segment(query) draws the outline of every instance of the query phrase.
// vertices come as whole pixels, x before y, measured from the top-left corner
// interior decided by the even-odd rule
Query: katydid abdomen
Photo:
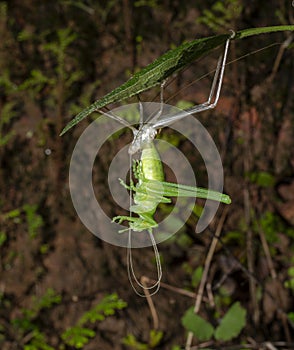
[[[160,182],[164,181],[164,173],[161,159],[160,158],[159,154],[153,142],[151,142],[145,146],[142,152],[141,160],[142,164],[142,171],[144,178],[149,180],[160,181]]]
[[[166,202],[163,197],[163,189],[161,186],[164,180],[164,173],[161,159],[159,154],[153,142],[149,142],[151,143],[146,144],[142,151],[141,158],[139,162],[134,164],[134,174],[138,181],[135,192],[134,199],[135,205],[129,209],[138,214],[142,219],[154,224],[153,216],[157,208],[158,204],[162,202]],[[158,191],[154,194],[145,189],[146,180],[154,181],[158,186]]]

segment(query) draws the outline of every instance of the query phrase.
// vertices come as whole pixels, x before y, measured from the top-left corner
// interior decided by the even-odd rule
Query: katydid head
[[[128,152],[131,156],[132,155],[143,149],[147,144],[153,141],[157,133],[156,129],[152,126],[149,124],[144,124],[143,126],[138,129],[140,130],[133,130],[134,137],[132,142],[130,146],[129,147]]]

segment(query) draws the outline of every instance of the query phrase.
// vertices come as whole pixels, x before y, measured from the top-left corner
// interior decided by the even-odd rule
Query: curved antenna
[[[112,111],[107,111],[98,110],[98,112],[114,120],[119,122],[121,124],[129,128],[133,131],[133,132],[135,135],[137,131],[129,122],[122,118],[112,113]]]
[[[138,286],[144,290],[149,290],[156,289],[149,293],[148,292],[148,296],[152,296],[156,294],[158,291],[160,287],[160,283],[162,278],[162,270],[159,253],[155,239],[151,230],[148,230],[149,236],[152,243],[153,248],[155,256],[156,265],[157,271],[157,280],[152,286],[148,287],[144,285],[137,279],[136,274],[134,270],[132,253],[131,240],[132,231],[129,227],[128,245],[127,250],[127,261],[128,277],[131,285],[134,291],[138,296],[142,297],[146,297],[146,295],[139,292],[136,287],[133,281],[134,280],[137,286]]]

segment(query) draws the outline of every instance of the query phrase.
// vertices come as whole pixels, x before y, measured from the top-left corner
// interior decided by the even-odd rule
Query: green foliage
[[[281,221],[279,217],[271,212],[268,211],[260,218],[259,223],[263,231],[268,242],[272,244],[277,242],[278,238],[278,232],[281,232],[283,226]]]
[[[148,344],[142,343],[137,340],[134,335],[130,334],[125,337],[124,338],[122,342],[123,342],[123,344],[136,350],[148,350]]]
[[[294,312],[289,312],[291,313],[287,313],[289,314],[287,315],[289,319],[290,320],[292,320],[290,321],[294,323]]]
[[[36,237],[38,233],[38,229],[43,226],[43,220],[41,216],[36,213],[38,207],[36,206],[38,205],[31,205],[27,204],[23,206],[23,209],[26,215],[26,220],[28,225],[28,229],[29,237],[32,239]]]
[[[218,340],[227,341],[237,337],[246,324],[246,310],[241,306],[239,302],[235,302],[230,308],[222,319],[220,325],[216,328],[214,336]]]
[[[146,6],[152,8],[157,8],[159,6],[158,1],[159,0],[138,0],[134,2],[134,6],[137,7],[141,7]]]
[[[194,215],[198,218],[200,218],[203,212],[203,207],[197,204],[196,204],[194,205],[193,206],[192,211]]]
[[[66,67],[66,63],[70,60],[70,56],[68,55],[67,51],[70,45],[77,39],[77,35],[71,31],[71,29],[68,28],[64,29],[59,29],[57,32],[57,40],[47,43],[43,45],[43,49],[51,53],[56,61],[57,61],[57,65],[55,69],[56,74],[55,79],[56,79],[55,84],[64,84],[64,88],[68,89],[83,76],[82,72],[78,70],[74,71],[70,70]]]
[[[91,329],[84,326],[88,323],[94,323],[98,321],[102,321],[108,316],[114,315],[115,311],[126,307],[127,303],[122,300],[118,298],[117,294],[111,294],[103,298],[98,304],[88,311],[84,313],[75,326],[71,327],[62,333],[61,337],[65,344],[72,346],[78,349],[83,347],[86,344],[95,336],[95,332]]]
[[[197,18],[197,22],[205,25],[209,28],[215,32],[218,32],[223,29],[227,30],[232,28],[232,21],[237,21],[240,16],[242,12],[243,8],[242,4],[240,0],[226,0],[224,1],[217,1],[212,5],[211,10],[206,9],[203,11],[203,15]]]
[[[185,100],[180,100],[176,103],[176,107],[180,109],[187,109],[193,107],[194,105],[193,103]]]
[[[122,300],[118,298],[117,294],[110,294],[101,300],[97,305],[87,312],[82,316],[78,323],[80,325],[82,325],[88,322],[94,323],[94,322],[98,321],[102,321],[108,316],[114,315],[115,311],[118,310],[125,308],[128,304]]]
[[[85,85],[82,90],[80,95],[76,98],[75,102],[72,103],[69,108],[69,113],[71,114],[75,114],[79,113],[80,109],[85,107],[89,105],[91,102],[93,91],[95,91],[96,90],[99,85],[100,87],[101,81],[99,80],[96,81]]]
[[[253,225],[255,231],[259,233],[259,231],[260,226],[263,231],[265,235],[266,239],[271,245],[278,242],[279,238],[278,234],[283,233],[290,237],[294,238],[294,229],[290,227],[290,228],[286,226],[286,225],[281,219],[279,216],[269,211],[266,211],[258,221],[258,219],[254,220]],[[272,245],[271,248],[273,248]]]
[[[198,286],[201,280],[203,272],[203,268],[204,267],[200,266],[198,267],[194,270],[194,271],[192,275],[192,285],[195,289]]]
[[[32,306],[22,310],[22,316],[13,320],[12,323],[19,335],[24,336],[28,333],[30,333],[30,340],[25,344],[24,349],[29,350],[52,350],[53,348],[47,344],[45,335],[39,327],[38,320],[43,310],[52,308],[53,306],[61,303],[62,299],[53,289],[49,288],[41,298],[32,297]],[[85,326],[88,323],[94,323],[97,321],[103,321],[106,317],[114,314],[116,310],[124,308],[127,304],[115,294],[111,294],[102,299],[101,302],[96,305],[91,309],[83,314],[77,324],[64,331],[60,336],[60,337],[64,344],[79,349],[88,343],[95,335],[95,331]]]
[[[1,110],[0,127],[0,148],[6,145],[13,136],[14,135],[14,131],[7,131],[6,133],[5,129],[10,125],[12,119],[16,116],[16,113],[14,109],[16,105],[16,101],[9,101],[11,102],[6,102],[3,106]],[[1,86],[1,80],[0,82],[0,88]]]
[[[293,266],[289,268],[288,267],[287,273],[289,278],[286,282],[285,280],[284,286],[289,289],[291,289],[294,293],[294,266]]]
[[[275,177],[269,173],[264,171],[259,171],[261,172],[252,172],[248,174],[247,175],[248,178],[250,182],[256,184],[261,187],[267,187],[272,188],[275,184]]]
[[[198,315],[194,314],[193,308],[188,309],[182,319],[182,323],[185,328],[190,331],[201,341],[205,341],[209,340],[214,336],[216,340],[226,341],[230,340],[238,336],[246,324],[246,310],[241,306],[239,302],[234,303],[221,320],[220,325],[216,329],[208,322]]]
[[[37,69],[33,69],[31,72],[31,76],[24,81],[19,87],[20,90],[25,90],[32,95],[30,96],[33,97],[37,94],[48,85],[52,87],[56,84],[55,80],[46,76],[41,70]]]
[[[214,331],[214,329],[212,325],[208,322],[198,315],[194,313],[194,309],[193,307],[188,309],[182,318],[182,324],[187,330],[192,332],[200,341],[205,341],[211,339],[213,335]]]
[[[232,244],[232,245],[236,244],[237,245],[244,246],[246,238],[246,234],[245,236],[242,228],[239,229],[241,230],[236,230],[227,232],[224,238],[223,237],[223,242],[227,244]]]
[[[23,316],[22,320],[28,320],[30,321],[34,319],[40,314],[42,310],[51,308],[54,304],[60,304],[61,302],[61,296],[57,294],[56,293],[53,288],[48,288],[43,296],[39,298],[35,297],[32,298],[32,306],[31,308],[23,309],[22,312]]]
[[[61,337],[65,344],[72,346],[75,348],[79,349],[81,348],[89,342],[91,338],[95,337],[96,332],[88,328],[84,328],[80,326],[74,326],[62,333]]]
[[[161,151],[163,152],[171,148],[170,144],[176,147],[178,147],[181,141],[185,139],[186,138],[182,135],[176,132],[172,132],[174,133],[163,133],[161,136],[161,140],[168,142],[166,143],[168,144],[161,145]]]
[[[144,343],[140,342],[136,339],[134,335],[130,334],[126,336],[123,340],[123,344],[135,350],[147,350],[155,348],[159,345],[161,341],[163,336],[163,332],[155,330],[151,330],[149,334],[149,339],[148,343]]]
[[[56,105],[56,101],[64,103],[66,96],[71,90],[72,85],[78,81],[83,75],[81,71],[77,69],[73,72],[72,67],[76,65],[74,58],[70,56],[69,48],[77,38],[76,34],[72,32],[69,28],[64,29],[58,29],[56,32],[56,37],[52,41],[40,44],[44,53],[48,53],[56,63],[52,71],[48,70],[45,72],[41,69],[34,68],[31,72],[29,77],[20,85],[19,90],[25,90],[30,94],[32,98],[36,98],[40,92],[45,88],[50,89],[51,93],[50,97],[47,96],[46,100],[46,104],[50,106]],[[29,35],[28,40],[32,39]]]
[[[29,342],[24,345],[24,350],[53,350],[53,348],[47,344],[45,335],[41,331],[38,326],[36,320],[40,315],[43,310],[51,308],[54,304],[60,304],[61,298],[53,289],[48,288],[44,295],[39,298],[35,297],[32,298],[32,305],[30,308],[26,308],[22,310],[22,317],[17,318],[12,321],[12,323],[18,333],[23,337],[26,333],[30,332],[31,336]]]
[[[155,348],[160,342],[163,336],[163,332],[155,330],[151,330],[150,332],[150,336],[149,345],[151,348]]]
[[[10,219],[14,219],[14,222],[20,222],[19,218],[21,214],[21,211],[18,209],[14,209],[4,214],[3,215],[3,219],[5,220]]]
[[[5,232],[1,231],[0,232],[0,247],[4,244],[7,239],[7,234]]]
[[[42,333],[38,330],[36,329],[32,331],[31,335],[31,339],[29,344],[24,345],[24,350],[55,350],[54,348],[50,346],[46,343],[46,339],[43,333]]]
[[[269,211],[265,211],[260,217],[256,217],[256,215],[252,212],[252,227],[255,233],[263,232],[267,241],[269,244],[270,251],[272,255],[276,254],[276,249],[275,244],[279,242],[280,237],[279,234],[283,234],[291,238],[294,238],[294,230],[292,227],[288,227],[286,223],[276,214]],[[233,231],[228,232],[223,239],[223,243],[228,244],[235,245],[244,246],[246,238],[245,233],[247,229],[247,226],[245,222],[241,220],[239,224],[239,228]]]
[[[0,151],[13,137],[14,133],[11,127],[12,121],[16,116],[16,111],[17,101],[16,99],[17,87],[11,79],[11,61],[11,49],[13,48],[14,40],[13,36],[9,29],[9,19],[7,6],[7,2],[0,2],[0,39],[1,37],[0,46],[0,89],[1,93],[0,114],[1,115],[0,122]]]
[[[218,309],[222,309],[224,306],[226,307],[232,303],[231,295],[229,291],[224,287],[226,286],[222,286],[219,288],[219,292],[215,295],[215,304]],[[215,316],[219,317],[219,312],[218,310],[215,314]]]
[[[33,239],[37,236],[39,230],[43,225],[43,220],[41,216],[37,212],[38,207],[35,205],[26,204],[20,209],[14,209],[4,214],[0,214],[0,218],[9,228],[9,223],[11,222],[15,224],[23,223],[23,212],[25,215],[25,219],[27,226],[28,233],[30,238]],[[4,244],[8,237],[6,231],[2,230],[0,233],[0,248]]]
[[[16,100],[9,100],[3,104],[0,109],[1,113],[0,124],[0,149],[7,144],[14,135],[14,131],[10,129],[10,125],[12,121],[16,116],[16,112],[15,109],[17,104]],[[9,78],[5,71],[2,73],[0,73],[0,88],[5,91],[7,95],[13,96],[16,89],[14,85]]]

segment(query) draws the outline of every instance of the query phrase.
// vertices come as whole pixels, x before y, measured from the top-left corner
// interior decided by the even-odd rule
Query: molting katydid
[[[161,203],[171,203],[170,197],[188,197],[201,198],[213,200],[227,204],[231,202],[230,197],[217,191],[168,182],[164,182],[164,173],[161,160],[153,142],[158,129],[169,125],[191,114],[197,113],[214,108],[218,101],[220,95],[230,38],[226,41],[224,53],[219,58],[210,93],[207,101],[190,109],[168,114],[163,114],[163,98],[161,92],[161,107],[157,112],[150,116],[144,122],[144,111],[143,104],[139,102],[140,116],[140,124],[137,130],[124,119],[110,111],[101,113],[115,120],[128,127],[133,131],[134,137],[128,151],[130,156],[139,151],[142,152],[140,160],[133,163],[133,172],[137,182],[135,185],[131,179],[129,187],[120,179],[122,185],[126,188],[135,192],[134,197],[134,201],[135,205],[130,205],[130,212],[138,213],[138,217],[128,216],[117,216],[113,218],[114,222],[122,223],[124,221],[129,221],[129,227],[121,231],[129,231],[128,260],[128,272],[131,283],[137,294],[141,295],[135,288],[131,279],[133,278],[138,285],[144,289],[155,289],[152,294],[156,293],[159,287],[162,274],[161,269],[159,256],[155,240],[153,236],[152,229],[156,228],[159,224],[155,221],[154,216],[157,206]],[[133,230],[139,232],[147,229],[155,252],[157,268],[157,282],[150,287],[143,286],[137,279],[133,269],[131,247],[131,234]]]

